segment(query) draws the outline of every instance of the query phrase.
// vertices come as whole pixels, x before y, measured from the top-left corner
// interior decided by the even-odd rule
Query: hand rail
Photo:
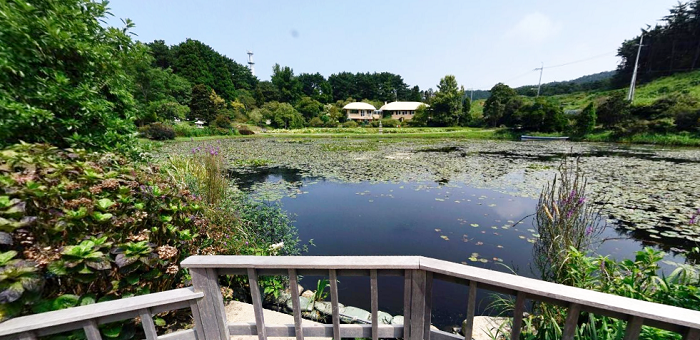
[[[137,296],[54,311],[10,319],[0,324],[0,339],[35,339],[39,337],[83,328],[89,340],[101,339],[97,325],[139,317],[141,317],[141,321],[148,340],[158,339],[153,322],[152,315],[168,311],[191,307],[193,314],[198,313],[195,301],[200,299],[205,295],[200,292],[196,292],[191,288],[182,288],[163,292]],[[198,337],[191,331],[185,331],[180,334],[181,339],[189,338],[194,339]],[[175,338],[169,334],[168,338]]]
[[[133,297],[11,319],[0,324],[0,339],[37,339],[37,337],[83,328],[89,340],[101,340],[98,325],[140,316],[147,340],[229,340],[231,335],[257,335],[259,339],[294,336],[299,340],[309,337],[331,337],[338,339],[346,337],[399,338],[410,340],[470,340],[472,336],[476,294],[478,288],[516,296],[511,339],[518,339],[524,308],[528,299],[567,307],[567,315],[563,331],[563,339],[574,339],[579,313],[587,311],[628,321],[624,339],[637,339],[643,324],[680,333],[688,340],[700,340],[700,311],[691,310],[597,292],[455,263],[417,256],[308,256],[286,257],[228,256],[191,256],[180,264],[189,269],[192,277],[193,287]],[[464,330],[464,337],[430,329],[433,280],[448,281],[464,285],[468,289],[467,320]],[[332,324],[319,326],[303,326],[296,282],[298,275],[310,275],[329,276],[332,317]],[[337,280],[337,276],[370,276],[371,324],[340,325]],[[258,277],[262,275],[289,275],[292,286],[294,325],[265,325]],[[218,281],[219,275],[247,275],[253,299],[255,322],[228,324]],[[378,318],[378,297],[377,276],[404,276],[404,325],[380,325]],[[152,314],[188,307],[192,310],[195,329],[159,336],[155,332]]]
[[[361,336],[370,336],[375,340],[380,337],[402,337],[410,340],[437,339],[471,339],[475,303],[476,289],[484,289],[517,296],[511,338],[518,339],[526,300],[545,302],[566,307],[568,312],[563,332],[565,339],[573,339],[580,311],[589,312],[629,321],[625,339],[636,339],[643,324],[684,334],[685,339],[700,340],[700,311],[691,310],[608,294],[435,259],[417,256],[285,256],[262,257],[254,256],[192,256],[182,262],[182,266],[190,269],[191,273],[206,273],[207,281],[194,281],[194,289],[212,293],[213,306],[200,305],[200,309],[223,310],[223,305],[215,278],[219,275],[248,275],[250,283],[256,319],[256,324],[226,324],[225,317],[220,317],[210,327],[223,327],[222,337],[211,336],[207,340],[227,339],[231,335],[258,335],[259,340],[264,340],[268,337],[302,335],[308,337],[331,336],[335,338]],[[330,276],[333,324],[326,327],[303,327],[299,318],[295,318],[295,325],[266,325],[263,317],[257,276],[264,275],[310,275]],[[459,283],[468,286],[470,300],[467,304],[467,323],[464,337],[430,329],[432,283],[434,279]],[[372,325],[339,325],[336,279],[340,275],[359,275],[371,277],[372,307]],[[403,275],[405,279],[404,298],[404,326],[379,326],[376,316],[377,275]],[[293,303],[293,314],[298,315],[299,303]]]

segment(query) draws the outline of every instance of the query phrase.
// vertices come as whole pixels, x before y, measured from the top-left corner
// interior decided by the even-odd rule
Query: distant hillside
[[[594,82],[604,80],[610,79],[611,78],[615,75],[616,71],[603,71],[605,72],[601,72],[589,75],[584,76],[568,81],[569,82],[577,84],[581,84]]]
[[[568,81],[544,83],[541,87],[540,95],[547,96],[575,93],[575,92],[597,90],[610,90],[610,80],[615,75],[615,71],[605,71],[598,73],[584,76]],[[515,88],[516,92],[521,95],[533,97],[537,95],[537,84],[533,85],[528,85]]]
[[[477,101],[475,100],[484,99],[488,99],[490,96],[490,91],[486,90],[473,90],[473,94],[471,90],[467,90],[466,92],[465,90],[465,96],[468,97],[472,96],[472,100]]]
[[[657,79],[648,83],[636,87],[634,105],[640,105],[649,104],[663,97],[675,94],[688,94],[700,100],[700,71],[692,71],[694,72],[680,73]],[[613,92],[621,91],[627,94],[627,88],[622,89],[601,91],[584,91],[575,93],[551,96],[555,99],[562,103],[566,109],[580,109],[586,106],[588,103],[600,100],[608,96]]]

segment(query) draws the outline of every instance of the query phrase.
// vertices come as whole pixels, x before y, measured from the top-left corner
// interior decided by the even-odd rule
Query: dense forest
[[[639,58],[638,79],[640,83],[648,82],[657,78],[681,72],[685,72],[698,69],[700,65],[700,0],[694,0],[686,2],[680,2],[671,9],[669,14],[662,18],[662,23],[652,27],[645,27],[639,35],[623,42],[618,51],[618,56],[622,58],[613,80],[613,87],[623,87],[629,84],[634,67],[639,45],[640,35],[644,36]]]
[[[579,92],[584,91],[607,90],[611,88],[611,79],[614,75],[616,71],[606,71],[580,77],[569,81],[553,82],[541,84],[540,95],[545,96],[549,96]],[[519,95],[534,97],[537,95],[537,85],[527,85],[514,88]]]
[[[280,128],[353,126],[354,122],[347,122],[341,108],[350,101],[365,101],[378,108],[390,101],[419,101],[427,104],[409,124],[419,126],[504,126],[545,131],[568,131],[575,125],[575,117],[561,115],[561,106],[549,96],[582,91],[606,91],[627,86],[636,50],[637,36],[624,42],[618,51],[623,60],[614,75],[604,72],[569,81],[543,84],[540,98],[534,101],[535,85],[512,89],[500,83],[490,90],[465,91],[453,76],[447,75],[439,80],[436,89],[422,90],[406,83],[401,75],[386,72],[364,73],[339,72],[326,77],[318,73],[295,73],[290,66],[274,65],[270,80],[261,80],[251,74],[248,68],[200,41],[191,39],[170,46],[163,39],[145,43],[131,40],[128,34],[135,24],[126,19],[124,28],[108,28],[102,34],[102,49],[115,48],[117,52],[107,60],[101,51],[76,59],[72,57],[81,41],[78,36],[69,44],[38,29],[33,41],[44,42],[54,53],[53,58],[29,63],[27,57],[34,47],[14,30],[8,28],[1,41],[0,52],[7,56],[0,84],[0,132],[7,137],[6,144],[20,141],[51,142],[60,146],[76,145],[87,146],[104,143],[123,143],[137,126],[143,135],[156,138],[235,133],[234,127],[245,125]],[[700,53],[700,0],[674,6],[660,24],[646,32],[640,60],[640,81],[648,81],[668,74],[696,69]],[[631,131],[642,131],[647,127],[657,131],[692,130],[697,126],[695,109],[697,100],[677,95],[643,115],[643,121],[654,121]],[[620,131],[633,121],[604,116],[607,97],[597,100],[599,122],[610,119]],[[174,124],[179,120],[202,121],[207,129],[198,131],[190,124]],[[471,99],[486,99],[483,111],[472,112]],[[72,104],[64,110],[52,105],[58,99]],[[79,120],[75,115],[81,107],[90,107]],[[77,68],[91,70],[82,80]],[[68,91],[45,90],[60,87],[72,89]],[[683,103],[684,110],[678,108],[671,103]],[[37,23],[21,22],[29,28]],[[612,114],[634,117],[625,112]],[[84,91],[82,87],[100,90]],[[393,127],[397,122],[385,121]]]

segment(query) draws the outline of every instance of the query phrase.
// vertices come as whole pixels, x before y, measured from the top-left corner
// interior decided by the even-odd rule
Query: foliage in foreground
[[[134,44],[125,31],[134,25],[128,20],[126,29],[106,28],[99,22],[107,13],[107,1],[69,0],[32,0],[28,1],[0,1],[0,70],[0,137],[0,147],[21,141],[51,143],[60,147],[72,146],[93,149],[129,148],[133,141],[134,121],[136,116],[135,103],[131,93],[131,82],[124,67],[143,52],[139,45]]]
[[[177,189],[152,167],[136,168],[125,159],[113,154],[88,153],[82,150],[63,150],[41,144],[21,144],[0,151],[0,247],[3,252],[0,256],[0,318],[4,319],[21,314],[41,312],[175,288],[181,284],[184,273],[177,267],[180,260],[196,251],[194,242],[199,228],[205,226],[202,216],[202,205],[190,193]]]
[[[664,254],[651,248],[638,251],[634,260],[615,261],[606,256],[587,256],[594,238],[603,231],[597,212],[586,202],[586,180],[577,163],[564,159],[559,169],[559,175],[543,189],[538,206],[536,221],[537,230],[540,235],[534,248],[534,259],[542,279],[552,282],[637,299],[691,309],[700,309],[699,269],[691,265],[680,265],[668,276],[661,274],[659,264],[663,259]],[[539,302],[533,304],[532,311],[525,319],[521,339],[561,339],[568,309]],[[574,338],[581,339],[623,339],[627,322],[582,311]],[[679,339],[681,335],[644,326],[640,339]],[[513,301],[504,298],[496,299],[495,306],[512,312]]]

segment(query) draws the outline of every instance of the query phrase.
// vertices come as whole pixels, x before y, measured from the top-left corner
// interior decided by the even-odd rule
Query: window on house
[[[350,113],[353,114],[357,114],[358,112],[358,110],[350,110]]]

